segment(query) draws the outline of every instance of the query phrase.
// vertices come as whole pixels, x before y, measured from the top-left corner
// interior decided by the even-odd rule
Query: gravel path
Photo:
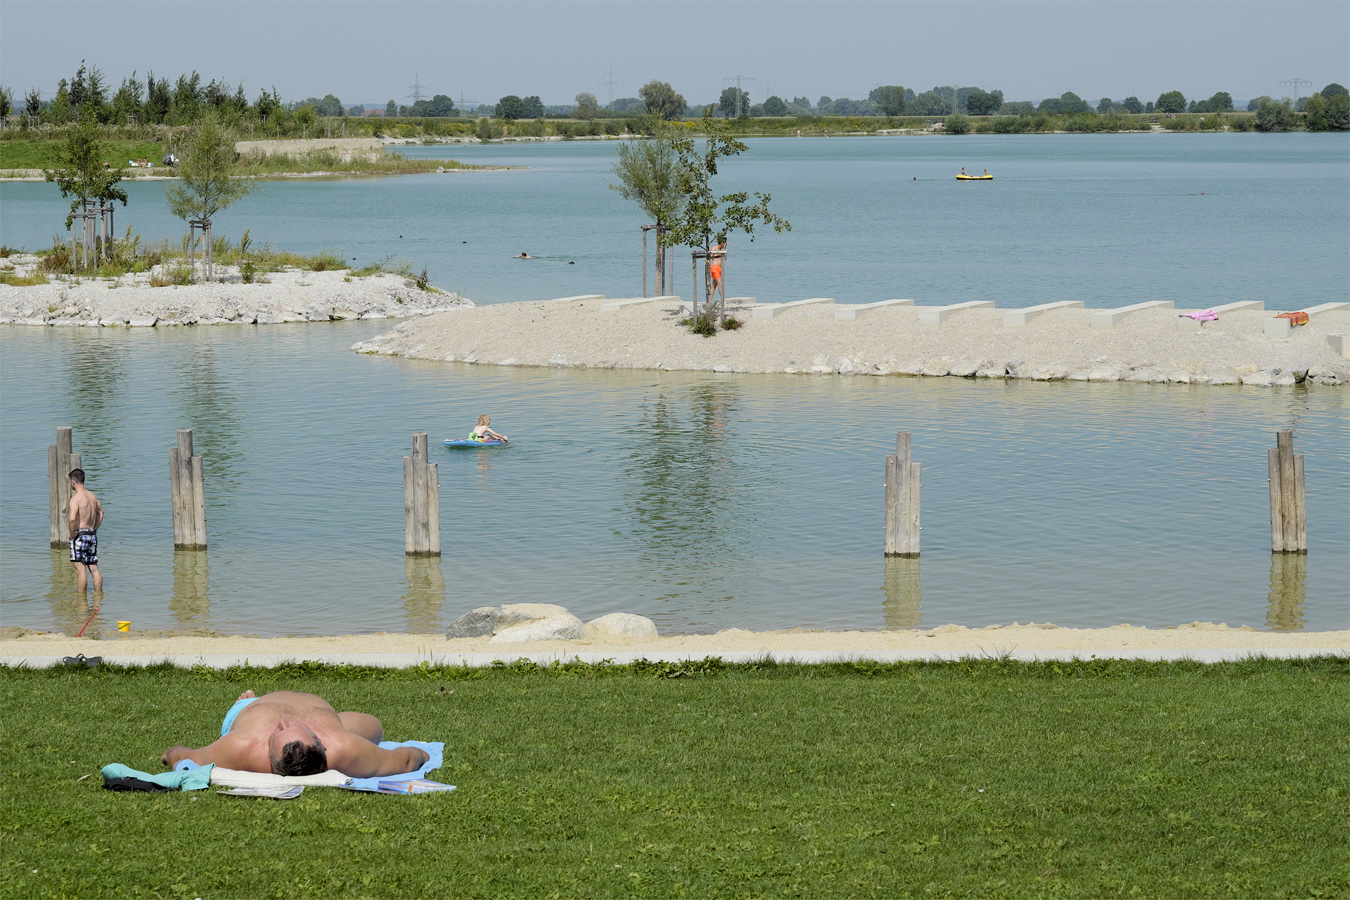
[[[1264,324],[1274,311],[1244,310],[1228,312],[1194,332],[1180,329],[1177,310],[1154,308],[1132,314],[1108,331],[1091,328],[1088,309],[1066,308],[1046,312],[1022,327],[1005,327],[1000,309],[982,308],[962,310],[936,325],[920,324],[918,307],[894,306],[872,310],[854,320],[836,320],[832,303],[795,307],[769,319],[752,318],[755,306],[732,307],[744,326],[706,339],[676,325],[682,314],[677,302],[639,304],[608,313],[600,308],[613,300],[558,301],[484,305],[408,322],[352,348],[359,352],[497,365],[653,369],[796,374],[909,375],[1267,385],[1338,385],[1350,380],[1350,361],[1339,356],[1328,342],[1328,334],[1350,332],[1350,310],[1326,311],[1282,341],[1265,336]]]
[[[422,290],[412,280],[388,273],[356,278],[345,270],[315,272],[291,269],[258,275],[259,282],[243,284],[237,268],[218,266],[216,281],[184,286],[151,287],[150,280],[155,271],[112,278],[50,278],[46,285],[22,286],[0,284],[0,324],[72,326],[148,326],[230,324],[273,324],[340,319],[407,317],[472,306],[472,301],[436,289]],[[12,264],[17,275],[30,274],[37,257],[20,255],[0,262]]]

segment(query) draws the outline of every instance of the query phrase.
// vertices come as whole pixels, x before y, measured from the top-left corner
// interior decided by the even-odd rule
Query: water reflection
[[[920,574],[920,558],[887,557],[885,561],[883,617],[886,629],[895,630],[917,628],[921,620],[921,604],[922,592]]]
[[[194,454],[203,456],[209,472],[208,485],[215,488],[237,484],[242,476],[244,465],[241,443],[246,431],[239,409],[239,399],[248,393],[219,373],[214,342],[201,341],[189,346],[186,365],[177,366],[179,419],[194,428]]]
[[[76,588],[76,575],[73,564],[69,560],[69,550],[64,548],[51,548],[50,553],[50,571],[47,583],[46,599],[51,610],[51,629],[72,637],[89,621],[84,635],[97,637],[103,618],[101,614],[89,620],[95,609],[95,603],[102,603],[103,593],[91,590],[85,593],[78,592]]]
[[[749,542],[748,518],[739,507],[737,494],[742,490],[742,465],[732,444],[740,387],[729,382],[693,385],[685,392],[663,391],[642,401],[640,419],[625,435],[632,442],[624,475],[633,486],[626,492],[631,502],[619,512],[631,522],[626,534],[641,545],[646,568],[686,583],[690,568],[698,568],[704,589],[732,575],[737,563],[737,551]]]
[[[403,597],[407,632],[412,633],[432,633],[440,630],[439,613],[445,598],[445,582],[441,570],[439,557],[407,557],[405,564],[405,578],[407,589]]]
[[[176,550],[173,555],[173,585],[169,608],[176,621],[182,626],[199,626],[207,624],[209,617],[209,556],[206,550]]]
[[[1304,629],[1306,622],[1305,616],[1307,571],[1307,555],[1303,553],[1272,553],[1268,614],[1266,620],[1270,629],[1278,631],[1298,631]]]
[[[120,443],[119,433],[124,421],[123,405],[127,384],[127,345],[119,341],[99,340],[98,329],[82,329],[76,331],[96,333],[78,335],[77,339],[63,342],[60,351],[66,371],[62,384],[67,406],[67,416],[74,429],[74,451],[82,453],[82,463],[92,470],[103,471],[116,468],[113,449]]]

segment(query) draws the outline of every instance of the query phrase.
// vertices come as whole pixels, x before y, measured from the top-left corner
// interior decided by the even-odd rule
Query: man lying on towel
[[[330,704],[316,695],[290,691],[277,691],[258,697],[250,690],[244,692],[225,717],[220,739],[198,750],[177,744],[164,752],[162,762],[171,768],[186,758],[200,765],[215,764],[228,769],[285,775],[311,775],[332,769],[355,778],[402,774],[418,770],[428,759],[427,752],[411,746],[385,750],[377,745],[383,738],[383,727],[375,716],[353,711],[336,712]]]

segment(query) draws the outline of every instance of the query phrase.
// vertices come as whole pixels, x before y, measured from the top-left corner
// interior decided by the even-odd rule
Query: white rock
[[[1089,381],[1097,382],[1120,381],[1123,375],[1123,371],[1120,366],[1100,366],[1090,370],[1088,376]]]
[[[624,613],[612,613],[595,619],[587,624],[588,630],[594,629],[598,636],[631,640],[652,640],[658,636],[657,628],[651,620],[642,616]]]
[[[156,326],[159,320],[156,316],[150,316],[146,317],[130,317],[127,324],[131,327],[152,327]]]
[[[1244,385],[1261,386],[1271,386],[1274,380],[1274,374],[1268,370],[1263,370],[1254,372],[1241,375],[1241,383]]]
[[[1276,376],[1272,382],[1274,386],[1293,386],[1297,381],[1295,374],[1291,371],[1285,371]]]
[[[554,604],[527,603],[501,605],[496,627],[497,631],[519,624],[564,615],[569,615],[569,611],[564,607]]]
[[[559,640],[578,640],[586,637],[586,626],[580,619],[570,614],[564,614],[536,620],[513,626],[499,631],[489,640],[493,643],[505,643]]]
[[[567,366],[567,359],[565,355],[560,353],[558,354],[554,354],[550,356],[548,361],[551,366]]]

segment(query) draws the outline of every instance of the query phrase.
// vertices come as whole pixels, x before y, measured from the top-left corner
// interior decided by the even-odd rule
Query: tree
[[[1058,112],[1062,114],[1070,115],[1089,111],[1090,107],[1088,103],[1071,91],[1061,95],[1058,102],[1059,107]]]
[[[1323,99],[1328,101],[1333,97],[1338,95],[1343,96],[1350,96],[1350,91],[1344,86],[1338,83],[1330,83],[1323,88],[1321,92]]]
[[[718,107],[723,117],[728,118],[738,117],[747,114],[751,105],[751,99],[748,92],[733,86],[723,90],[720,96]]]
[[[1102,97],[1095,110],[1100,114],[1105,114],[1110,111],[1113,101],[1108,97]]]
[[[710,107],[705,109],[701,125],[706,136],[703,151],[699,151],[693,138],[678,138],[673,143],[679,158],[679,180],[687,202],[662,239],[668,247],[683,244],[708,253],[716,243],[723,243],[731,231],[739,230],[748,235],[753,243],[755,223],[760,222],[780,233],[791,230],[791,223],[769,211],[770,195],[753,193],[754,203],[750,204],[751,194],[742,191],[716,197],[711,190],[711,180],[718,172],[718,161],[744,152],[748,147],[728,134],[726,126],[715,122]],[[724,308],[719,304],[713,311],[710,280],[705,275],[705,292],[710,306],[704,313],[709,324],[725,322]],[[694,305],[697,310],[697,291],[695,285]]]
[[[668,126],[660,129],[652,140],[621,142],[611,169],[619,184],[607,183],[610,189],[616,191],[626,199],[637,203],[657,227],[656,268],[658,273],[658,289],[661,295],[665,295],[667,270],[665,255],[666,244],[660,241],[667,227],[683,209],[686,200],[680,177],[679,156],[671,133]]]
[[[221,123],[219,113],[209,108],[189,130],[182,141],[177,168],[180,181],[166,191],[165,196],[172,214],[190,223],[195,220],[209,227],[215,215],[258,187],[252,180],[231,177],[234,167],[234,143],[231,136]],[[206,258],[208,269],[211,265],[211,243],[208,239],[206,243]]]
[[[0,116],[10,116],[13,112],[13,108],[14,98],[13,89],[7,86],[0,85]]]
[[[1294,118],[1291,102],[1286,98],[1280,101],[1276,101],[1268,97],[1263,97],[1258,106],[1255,116],[1255,126],[1258,131],[1267,132],[1281,132],[1289,130],[1293,126]]]
[[[953,112],[950,102],[950,94],[945,98],[935,91],[927,91],[916,95],[913,99],[906,102],[906,109],[909,114],[921,116],[934,116],[945,115]]]
[[[346,109],[346,113],[351,116],[359,117],[364,116],[366,108],[363,104],[357,104]]]
[[[339,98],[330,93],[326,95],[323,99],[318,101],[313,104],[318,115],[325,117],[338,117],[344,115],[344,108]]]
[[[87,201],[94,201],[101,205],[120,201],[125,208],[128,196],[118,185],[122,177],[120,169],[106,167],[103,159],[104,148],[98,137],[99,133],[96,109],[91,102],[84,109],[79,123],[69,131],[64,142],[54,150],[55,167],[43,170],[45,182],[56,183],[62,197],[74,197],[64,226],[69,230],[72,226],[74,213]],[[76,264],[72,254],[72,267]]]
[[[1177,113],[1184,112],[1186,108],[1186,100],[1182,92],[1174,90],[1161,94],[1154,105],[1155,111],[1163,113]]]
[[[968,114],[979,116],[991,115],[999,111],[1003,103],[1003,93],[1000,89],[989,93],[981,89],[973,89],[966,97],[966,109]]]
[[[763,110],[765,115],[771,117],[779,117],[787,115],[788,109],[786,102],[776,95],[768,98],[763,105]]]
[[[1325,124],[1327,131],[1350,131],[1350,94],[1340,93],[1331,96],[1326,102]]]
[[[396,117],[398,114],[398,105],[395,100],[391,99],[388,102],[385,108],[384,117]]]
[[[42,110],[41,93],[37,87],[33,87],[25,96],[25,101],[24,114],[28,116],[36,117],[40,116]]]
[[[495,118],[511,121],[524,117],[524,102],[518,95],[506,95],[499,99],[495,109]]]
[[[868,96],[875,101],[878,110],[882,115],[890,117],[901,116],[905,111],[905,90],[902,86],[892,85],[878,87],[874,92],[875,96]]]
[[[971,129],[970,122],[967,116],[963,114],[953,114],[946,117],[944,121],[942,130],[944,134],[953,134],[958,135],[968,133]]]
[[[573,117],[582,120],[588,120],[594,118],[598,111],[598,101],[595,95],[589,92],[581,92],[574,97],[576,106],[573,112]]]
[[[294,123],[302,128],[302,136],[306,136],[309,129],[317,124],[319,118],[315,106],[308,104],[303,104],[294,111]]]
[[[1132,114],[1138,114],[1144,111],[1141,103],[1137,97],[1133,96],[1129,96],[1124,100],[1122,104],[1125,110]]]
[[[656,80],[651,80],[638,91],[647,113],[668,121],[678,120],[684,115],[687,105],[683,96],[677,93],[669,83]]]
[[[520,118],[533,119],[538,119],[544,117],[544,108],[541,98],[537,95],[533,95],[523,99],[522,104],[522,113]]]

